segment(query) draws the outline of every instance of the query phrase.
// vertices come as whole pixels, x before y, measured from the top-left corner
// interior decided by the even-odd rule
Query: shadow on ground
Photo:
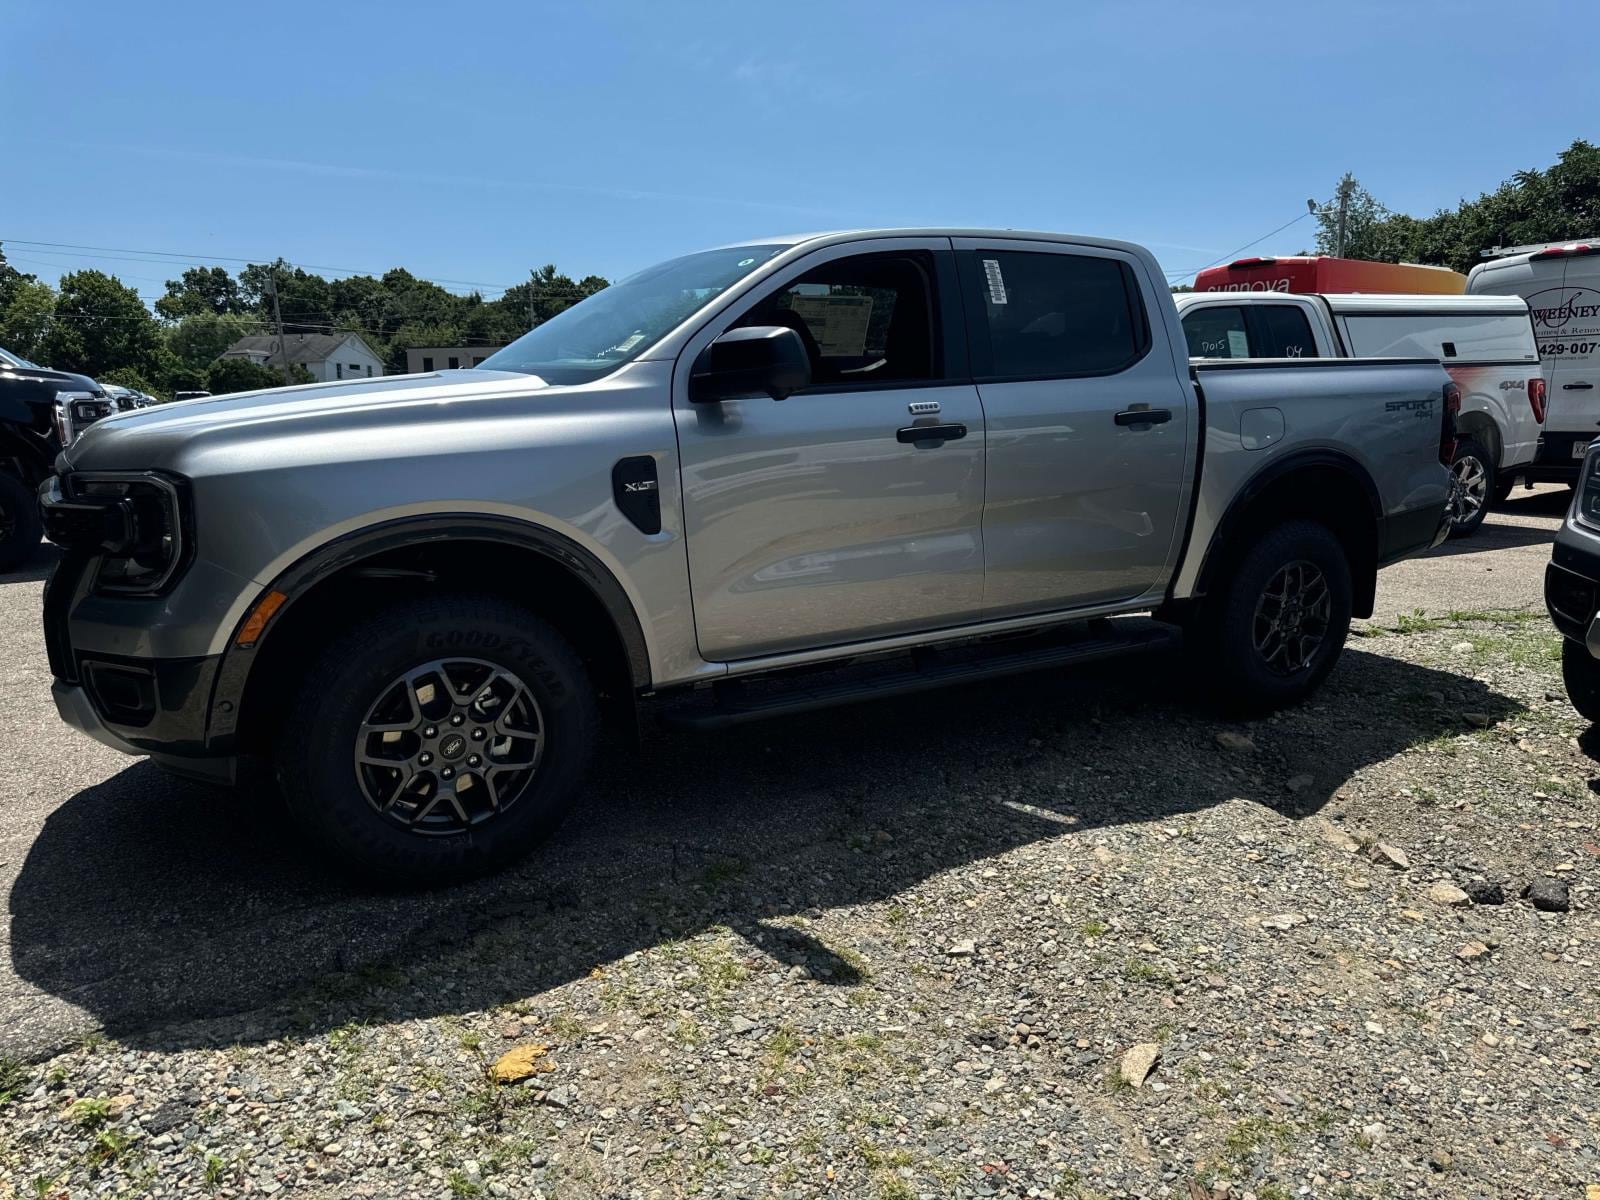
[[[32,552],[28,554],[21,565],[11,571],[0,573],[0,586],[12,583],[46,581],[61,557],[60,550],[51,542],[41,542]]]
[[[721,734],[651,736],[643,751],[606,755],[587,804],[552,842],[514,870],[474,884],[420,895],[353,892],[300,850],[271,807],[169,779],[144,762],[70,798],[49,818],[28,855],[10,898],[13,966],[25,981],[86,1011],[129,1045],[171,1048],[321,1032],[349,1020],[471,1012],[544,991],[636,950],[720,924],[752,933],[773,917],[887,898],[941,871],[1046,838],[1078,838],[1100,827],[1174,817],[1238,797],[1277,806],[1289,800],[1283,780],[1302,771],[1316,779],[1294,816],[1312,813],[1355,771],[1455,727],[1462,708],[1502,717],[1518,706],[1472,680],[1352,649],[1314,702],[1259,730],[1258,754],[1222,752],[1202,705],[1172,698],[1183,690],[1172,662],[1034,677],[784,720]],[[762,939],[761,952],[804,965],[823,982],[849,982],[853,972],[823,946],[784,931]],[[433,970],[445,955],[471,969]]]

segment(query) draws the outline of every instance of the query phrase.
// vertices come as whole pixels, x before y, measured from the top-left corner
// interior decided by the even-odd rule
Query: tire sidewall
[[[1568,638],[1563,638],[1562,655],[1562,672],[1564,686],[1570,702],[1580,715],[1592,723],[1600,723],[1600,662],[1593,658],[1584,644]]]
[[[291,812],[337,857],[375,881],[406,885],[447,882],[483,873],[526,853],[560,821],[573,801],[591,755],[597,721],[593,697],[579,659],[553,631],[533,617],[487,600],[480,611],[464,622],[460,611],[437,610],[429,604],[353,630],[335,641],[302,690],[296,711],[281,731],[276,753],[279,779]],[[360,787],[353,762],[357,731],[376,699],[406,672],[435,659],[476,658],[510,670],[526,684],[540,708],[546,732],[540,762],[531,781],[509,810],[465,831],[447,836],[412,834],[375,810]]]
[[[1336,664],[1347,636],[1352,606],[1352,592],[1349,567],[1340,543],[1326,527],[1309,521],[1294,521],[1269,532],[1239,561],[1217,606],[1212,631],[1211,662],[1230,702],[1241,707],[1270,709],[1295,702],[1316,688]],[[1254,643],[1255,608],[1264,588],[1283,566],[1302,559],[1321,570],[1330,592],[1329,629],[1309,668],[1285,676],[1270,670]]]

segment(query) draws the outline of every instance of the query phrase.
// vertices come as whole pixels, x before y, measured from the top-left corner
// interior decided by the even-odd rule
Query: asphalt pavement
[[[42,588],[56,552],[43,545],[30,569],[0,579],[0,677],[8,702],[0,708],[0,878],[9,899],[0,963],[0,1056],[40,1059],[97,1030],[136,1045],[192,1044],[212,1022],[230,1039],[250,1036],[248,1012],[333,972],[360,972],[421,939],[449,940],[532,901],[567,896],[569,904],[620,872],[674,872],[684,859],[712,858],[744,836],[739,814],[784,761],[799,761],[808,737],[858,742],[864,755],[884,733],[843,711],[812,718],[802,733],[758,729],[723,738],[647,737],[648,778],[631,749],[605,756],[585,820],[570,822],[552,845],[495,879],[440,892],[400,895],[352,890],[303,853],[269,801],[168,778],[146,761],[128,758],[68,729],[55,717],[39,617]],[[1543,566],[1569,493],[1545,486],[1515,497],[1475,535],[1390,569],[1381,577],[1376,619],[1392,622],[1397,613],[1539,608]],[[761,834],[821,818],[803,800],[790,813],[760,815]],[[961,703],[1005,707],[1015,701],[1015,688],[968,688]],[[813,784],[818,813],[853,784],[830,776]],[[982,752],[957,740],[949,754]]]

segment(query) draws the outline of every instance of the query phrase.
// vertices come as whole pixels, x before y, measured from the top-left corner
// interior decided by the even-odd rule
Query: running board
[[[713,686],[714,703],[707,705],[690,702],[661,712],[661,721],[672,728],[703,730],[721,728],[774,717],[920,692],[948,686],[1162,650],[1177,643],[1181,635],[1173,628],[1140,619],[1132,629],[1118,629],[1113,622],[1101,620],[1074,627],[1064,638],[1062,632],[937,648],[924,647],[911,651],[911,666],[903,665],[904,658],[833,668],[829,682],[807,684],[780,676],[722,681]]]

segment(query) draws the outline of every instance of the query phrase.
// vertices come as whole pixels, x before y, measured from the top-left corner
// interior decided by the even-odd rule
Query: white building
[[[375,377],[384,375],[383,362],[357,333],[316,334],[286,333],[284,339],[288,364],[305,366],[316,381]],[[240,338],[219,357],[226,358],[244,358],[270,368],[281,369],[286,359],[277,335],[253,335]]]
[[[407,373],[422,373],[448,369],[468,368],[476,366],[503,347],[498,345],[479,345],[475,346],[440,346],[407,348]]]

